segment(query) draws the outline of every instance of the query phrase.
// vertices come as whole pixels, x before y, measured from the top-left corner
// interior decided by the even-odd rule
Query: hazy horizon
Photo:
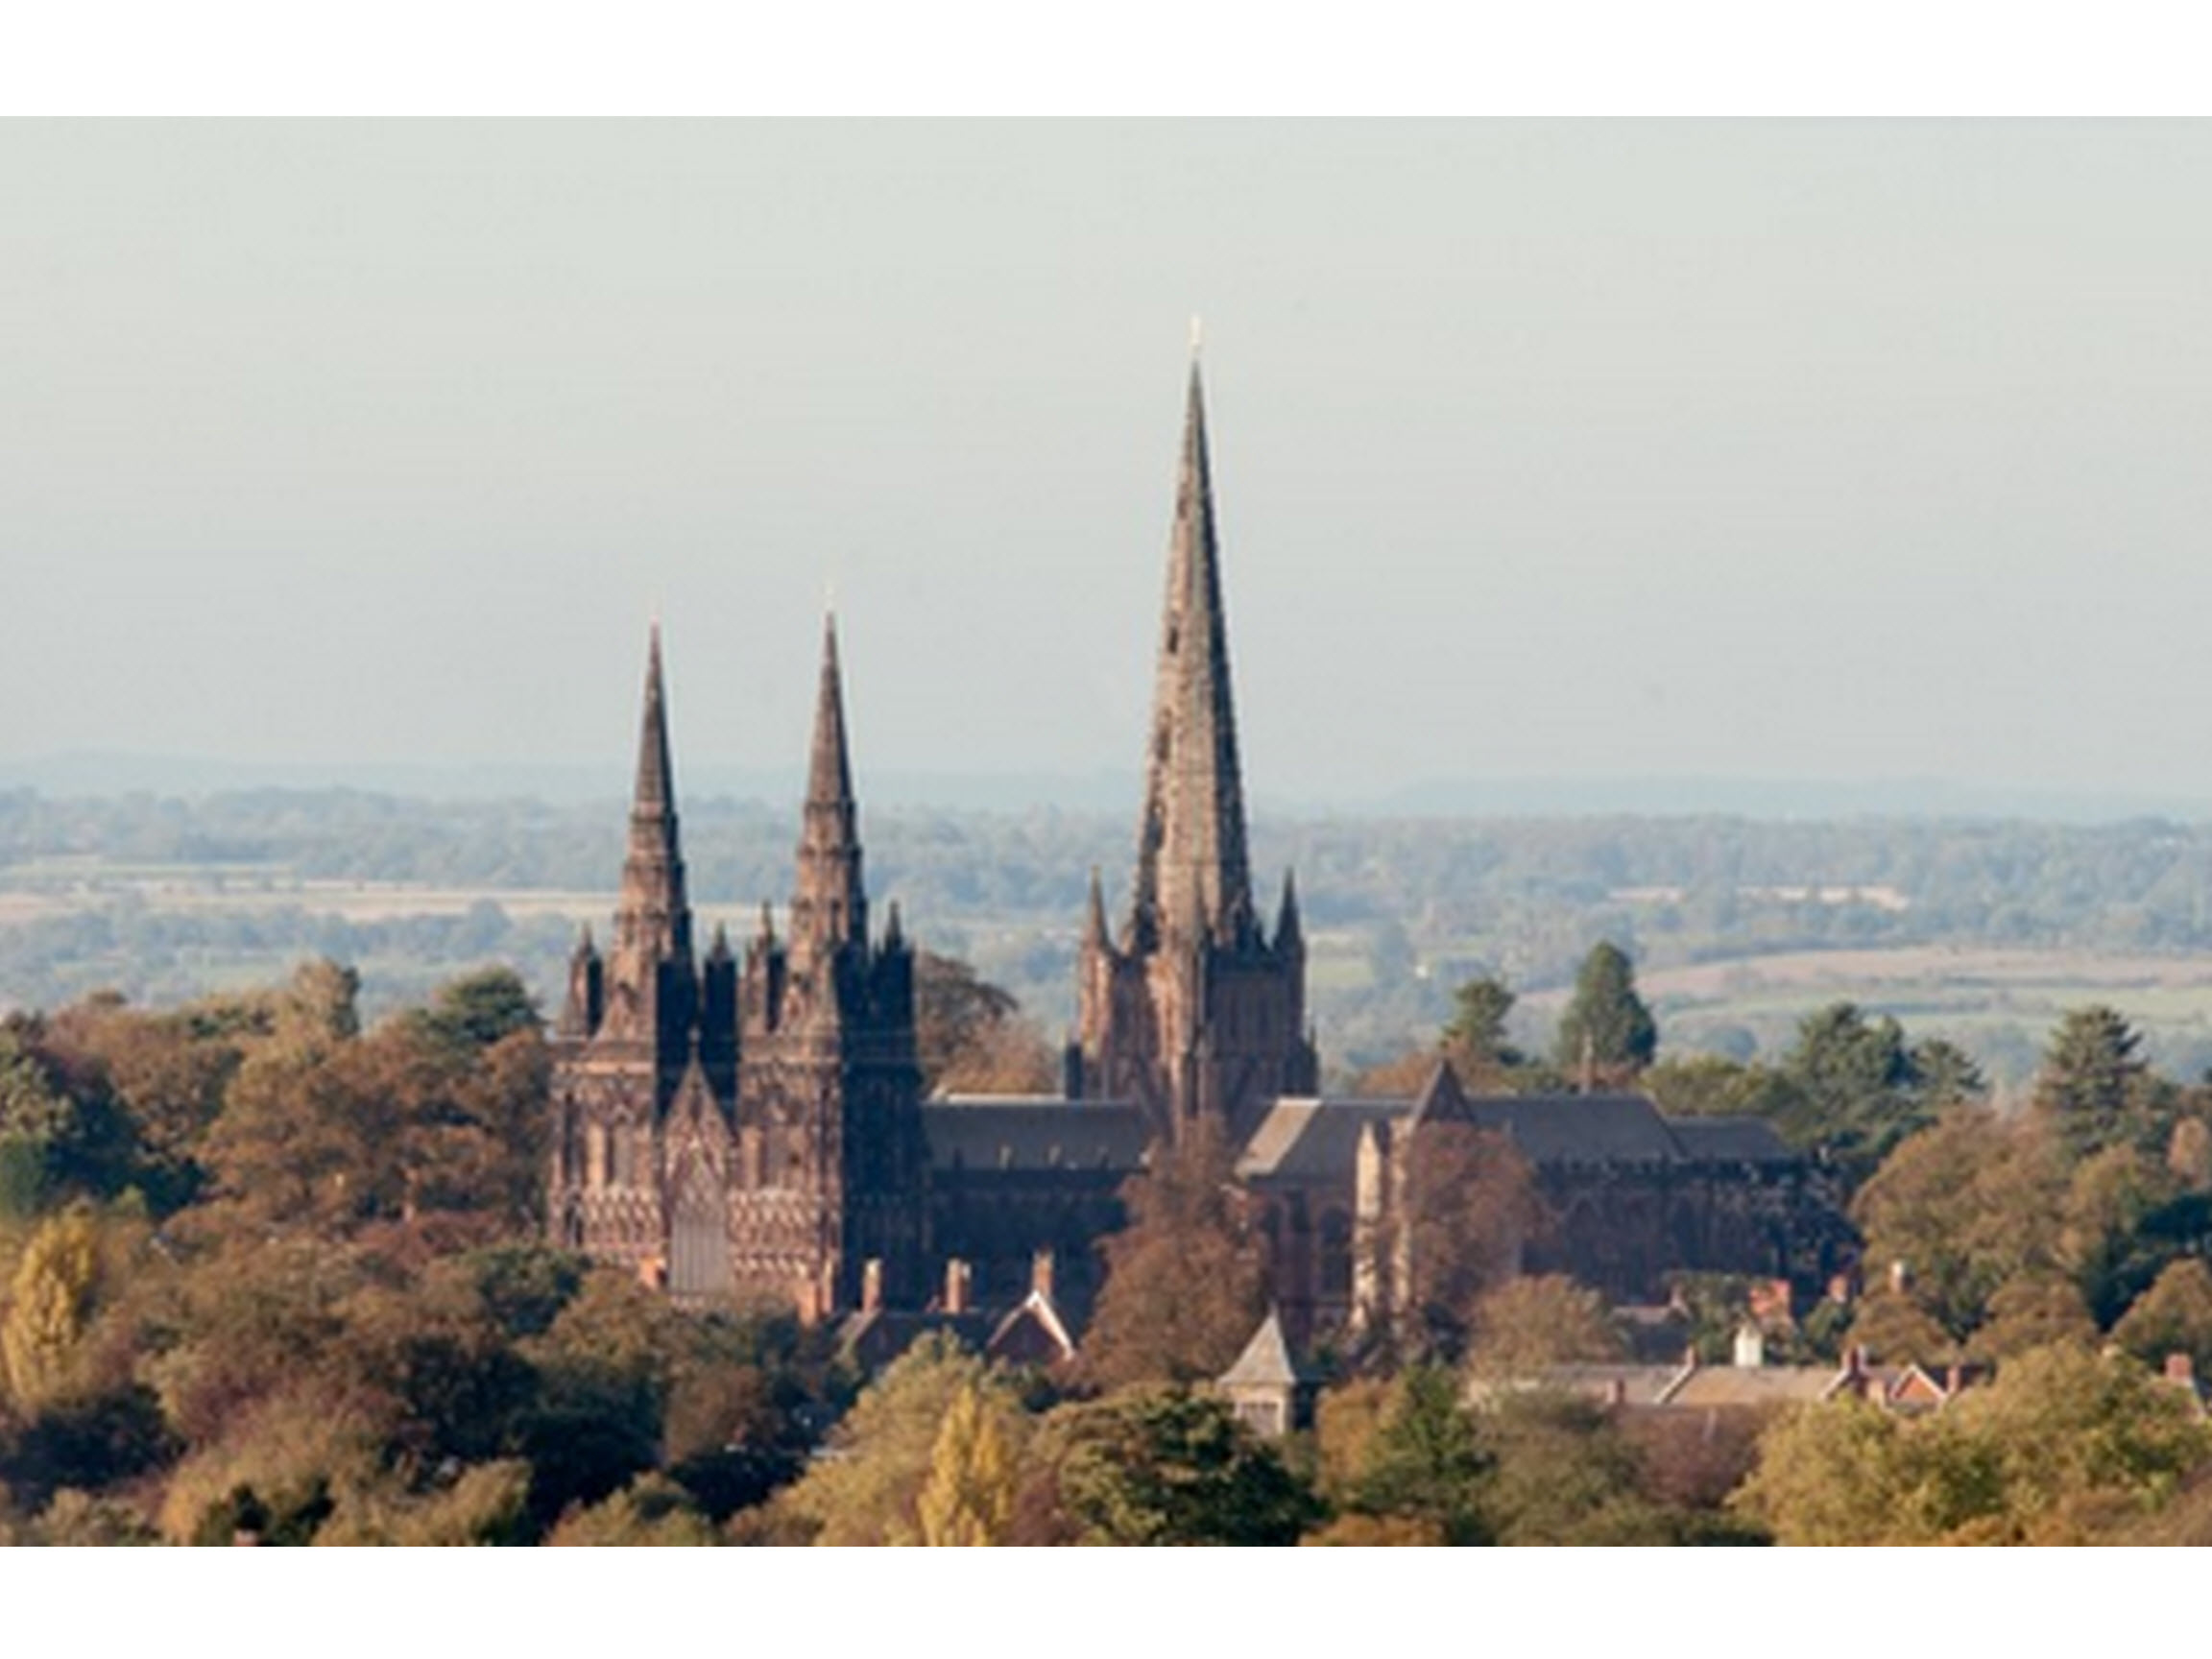
[[[1241,737],[1253,800],[1314,807],[1447,796],[1790,796],[2076,802],[2089,814],[2212,803],[2197,709],[2212,709],[2212,661],[2197,647],[2212,414],[2212,228],[2192,210],[2212,169],[2212,132],[2186,124],[779,125],[15,125],[0,130],[0,296],[12,320],[0,424],[17,469],[0,513],[12,584],[0,778],[84,755],[344,776],[480,770],[626,778],[647,617],[663,616],[680,778],[797,776],[825,591],[834,583],[862,792],[897,799],[902,779],[1123,780],[1132,812],[1167,530],[1189,315],[1201,313]]]

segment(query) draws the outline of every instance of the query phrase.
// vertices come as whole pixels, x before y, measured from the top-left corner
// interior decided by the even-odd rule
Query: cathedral
[[[1094,874],[1078,955],[1078,1024],[1058,1095],[923,1097],[915,1048],[914,955],[895,902],[872,933],[834,621],[827,622],[792,893],[781,935],[766,906],[740,960],[722,931],[697,952],[682,857],[658,629],[649,647],[637,777],[613,934],[604,955],[587,931],[572,959],[555,1046],[547,1226],[556,1241],[637,1272],[685,1304],[774,1301],[811,1320],[902,1310],[968,1317],[1028,1306],[1054,1331],[1080,1330],[1100,1285],[1099,1240],[1122,1224],[1121,1188],[1154,1151],[1208,1125],[1226,1140],[1292,1340],[1389,1318],[1407,1282],[1400,1207],[1428,1137],[1447,1124],[1474,1125],[1509,1141],[1532,1171],[1551,1222],[1523,1246],[1526,1269],[1568,1272],[1622,1301],[1655,1297],[1671,1271],[1729,1271],[1818,1281],[1846,1242],[1814,1168],[1756,1121],[1668,1119],[1641,1094],[1469,1097],[1446,1067],[1412,1099],[1325,1096],[1305,1003],[1305,949],[1294,879],[1286,872],[1271,923],[1262,915],[1249,862],[1203,392],[1195,360],[1189,379],[1133,885],[1118,929]]]

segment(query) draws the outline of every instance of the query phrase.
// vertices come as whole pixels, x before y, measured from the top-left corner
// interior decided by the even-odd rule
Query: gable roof
[[[1272,1309],[1235,1363],[1215,1381],[1223,1388],[1247,1387],[1286,1387],[1303,1384],[1311,1379],[1292,1361],[1277,1310]]]
[[[1051,1300],[1042,1289],[1033,1287],[1024,1299],[1000,1319],[984,1345],[985,1358],[1016,1364],[1057,1365],[1073,1358],[1076,1345]]]
[[[1238,1158],[1235,1173],[1242,1180],[1314,1180],[1350,1175],[1355,1164],[1360,1133],[1370,1124],[1404,1120],[1413,1109],[1410,1101],[1382,1099],[1329,1099],[1310,1097],[1281,1097],[1272,1102]]]

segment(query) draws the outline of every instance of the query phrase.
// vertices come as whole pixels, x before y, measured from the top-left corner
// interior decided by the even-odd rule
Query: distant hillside
[[[2032,1063],[2054,1007],[2093,996],[2117,1002],[2144,1024],[2169,1069],[2191,1074],[2212,1061],[2212,1017],[2183,963],[2212,952],[2212,827],[2152,818],[2093,825],[1967,817],[1773,820],[1722,816],[1295,817],[1257,814],[1254,870],[1267,903],[1285,867],[1295,865],[1312,944],[1312,1000],[1326,1054],[1346,1067],[1378,1060],[1433,1033],[1462,979],[1496,973],[1524,992],[1523,1036],[1540,1042],[1550,1000],[1592,942],[1608,937],[1631,950],[1651,987],[1668,1043],[1741,1051],[1784,1045],[1807,1002],[1849,997],[1959,1037],[2008,1076]],[[621,856],[623,804],[499,797],[432,800],[355,790],[258,788],[196,796],[52,797],[23,789],[0,793],[0,1004],[49,1006],[103,985],[164,1002],[278,972],[303,954],[331,954],[362,967],[373,1005],[398,1002],[463,965],[511,959],[550,998],[577,926],[606,919]],[[901,899],[910,929],[931,947],[969,957],[1055,1030],[1070,1016],[1072,946],[1093,867],[1119,904],[1133,851],[1126,810],[943,811],[884,804],[864,811],[872,892]],[[796,821],[788,805],[693,796],[682,821],[693,894],[705,916],[741,933],[788,889]],[[1983,972],[1991,951],[2014,968]]]

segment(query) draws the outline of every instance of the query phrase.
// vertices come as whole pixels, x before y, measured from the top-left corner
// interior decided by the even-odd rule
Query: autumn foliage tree
[[[1418,1126],[1408,1148],[1402,1205],[1391,1226],[1404,1229],[1404,1258],[1407,1270],[1407,1325],[1401,1338],[1411,1351],[1455,1358],[1463,1351],[1479,1301],[1518,1274],[1525,1248],[1539,1236],[1549,1219],[1531,1167],[1507,1137],[1466,1123],[1445,1121]]]
[[[1263,1316],[1265,1281],[1262,1258],[1233,1179],[1233,1156],[1217,1125],[1201,1118],[1176,1144],[1155,1147],[1150,1166],[1124,1187],[1130,1224],[1103,1244],[1108,1269],[1080,1361],[1086,1380],[1103,1389],[1142,1382],[1188,1382],[1215,1377],[1233,1362]]]

